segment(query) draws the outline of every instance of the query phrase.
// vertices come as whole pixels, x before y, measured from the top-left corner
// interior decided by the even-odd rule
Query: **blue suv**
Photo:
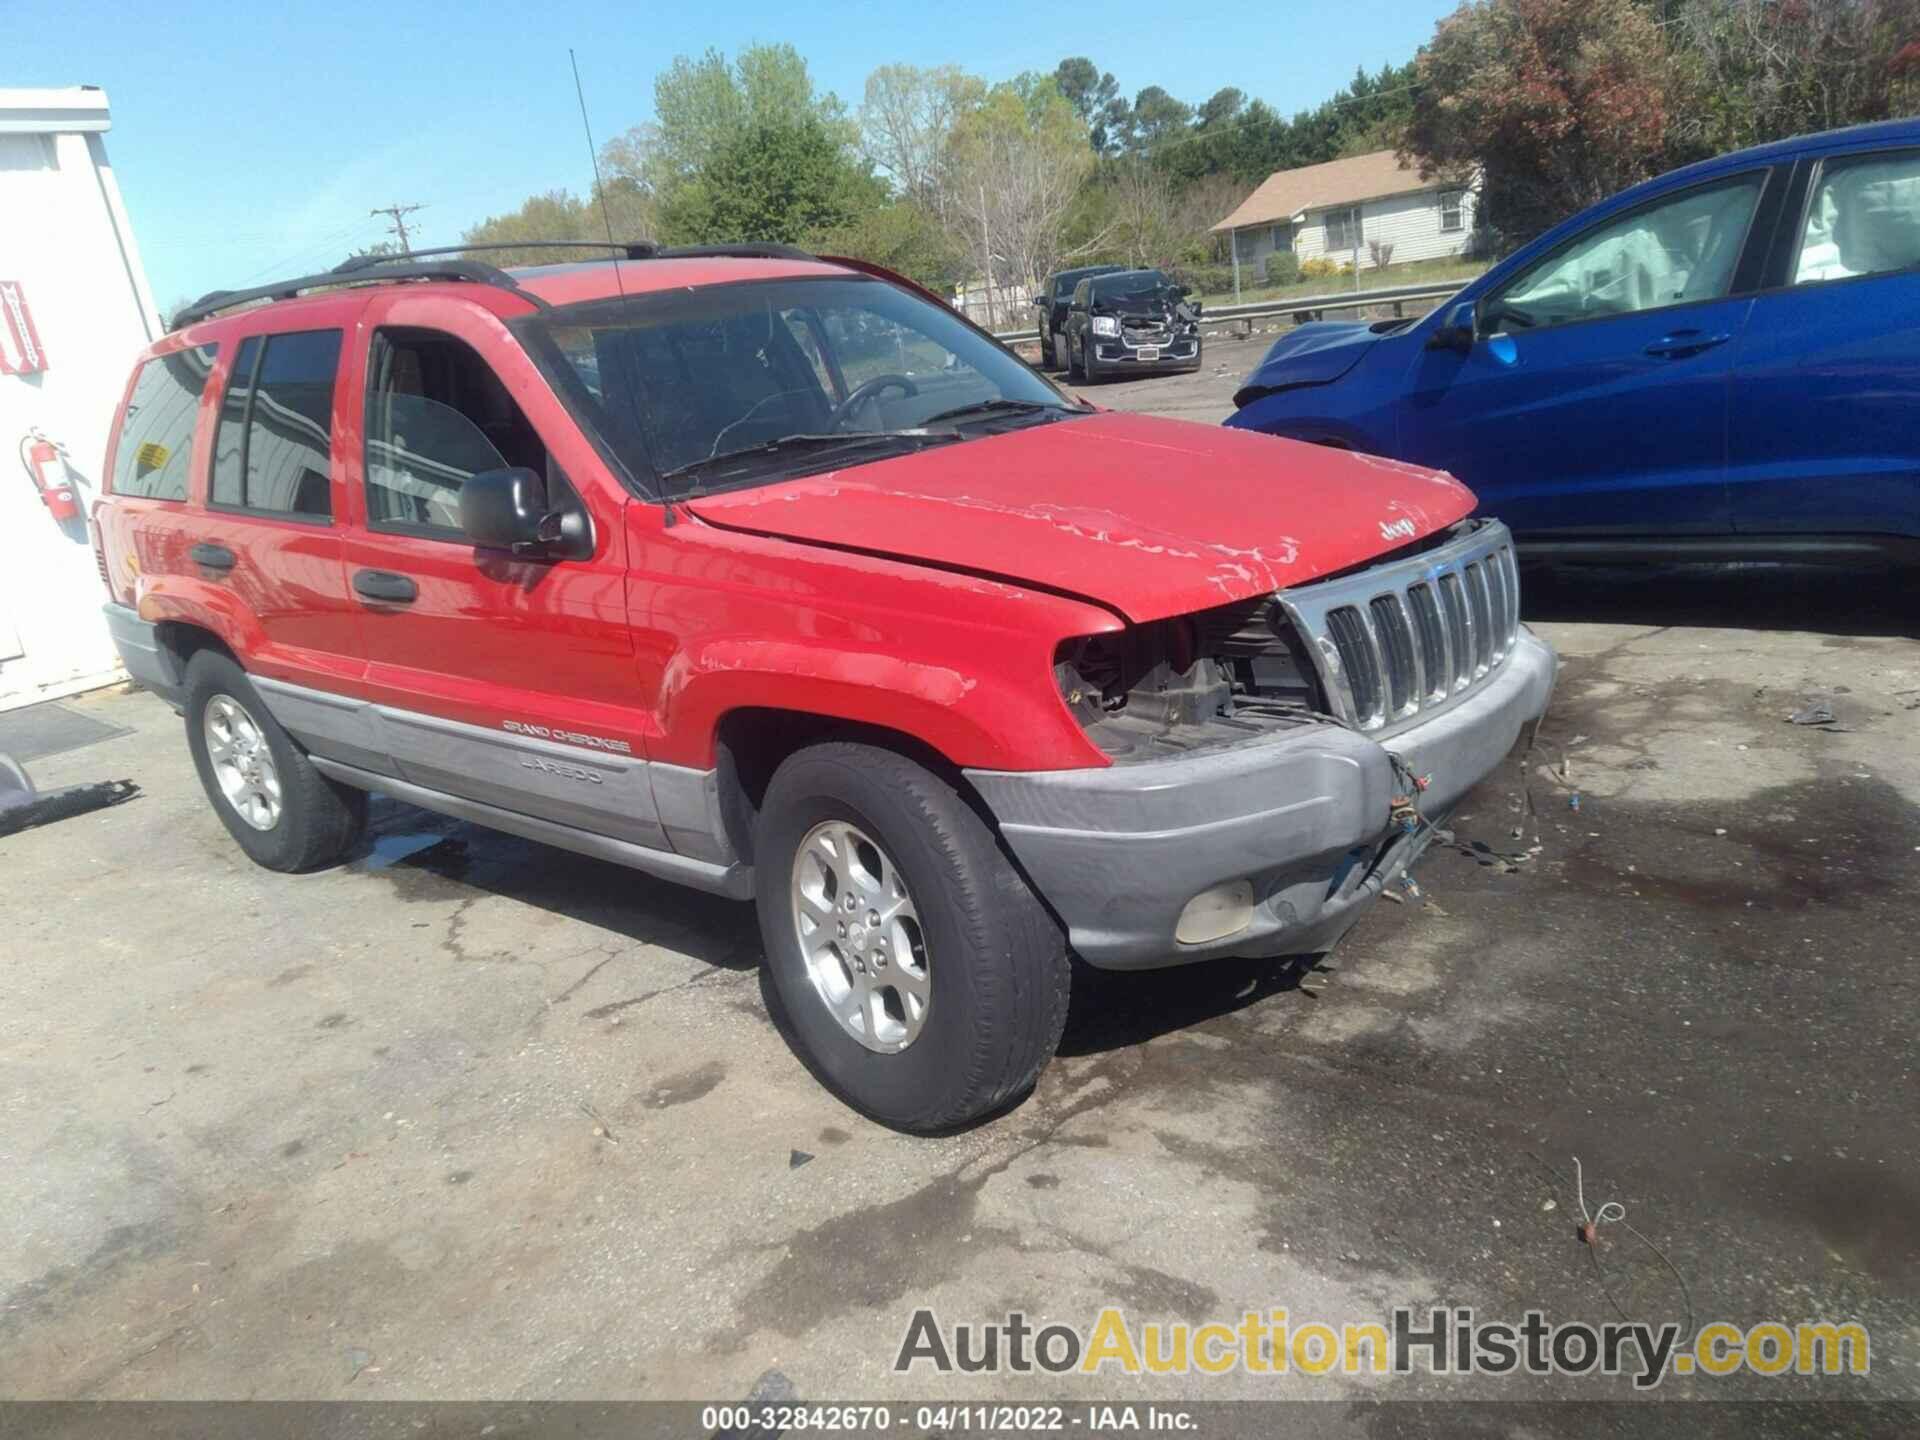
[[[1630,189],[1572,218],[1512,255],[1420,321],[1306,324],[1280,338],[1238,391],[1228,425],[1394,457],[1453,472],[1542,559],[1920,557],[1920,121],[1897,121],[1774,143],[1689,166]]]

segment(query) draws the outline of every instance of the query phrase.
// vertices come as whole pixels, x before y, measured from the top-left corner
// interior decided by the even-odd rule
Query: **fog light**
[[[1182,944],[1199,944],[1224,938],[1248,927],[1254,916],[1254,897],[1252,883],[1247,880],[1238,880],[1216,886],[1194,897],[1183,909],[1176,928],[1176,940]]]

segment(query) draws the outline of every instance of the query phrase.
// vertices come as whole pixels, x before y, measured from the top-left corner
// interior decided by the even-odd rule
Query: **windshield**
[[[1091,283],[1093,297],[1108,300],[1148,300],[1165,297],[1171,299],[1172,282],[1158,270],[1130,273],[1098,278]]]
[[[633,475],[665,497],[865,463],[935,444],[953,443],[1019,425],[1045,423],[1086,409],[946,309],[883,281],[851,277],[760,281],[607,299],[547,311],[515,325],[581,419]]]

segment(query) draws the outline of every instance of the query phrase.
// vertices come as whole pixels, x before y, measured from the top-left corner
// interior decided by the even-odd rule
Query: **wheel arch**
[[[880,724],[803,710],[744,705],[725,712],[716,725],[714,751],[722,823],[737,853],[752,864],[754,824],[773,775],[788,758],[804,749],[831,741],[867,744],[915,762],[951,786],[997,835],[997,825],[989,809],[957,763],[920,736]]]

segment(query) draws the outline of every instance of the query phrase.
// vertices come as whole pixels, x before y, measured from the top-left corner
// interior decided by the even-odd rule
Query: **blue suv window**
[[[1793,281],[1798,284],[1898,271],[1920,266],[1920,150],[1861,157],[1822,166],[1802,229]]]
[[[1487,300],[1483,313],[1485,327],[1492,333],[1510,333],[1722,297],[1729,294],[1745,239],[1763,188],[1765,172],[1754,172],[1723,183],[1699,186],[1602,223],[1526,269]]]

